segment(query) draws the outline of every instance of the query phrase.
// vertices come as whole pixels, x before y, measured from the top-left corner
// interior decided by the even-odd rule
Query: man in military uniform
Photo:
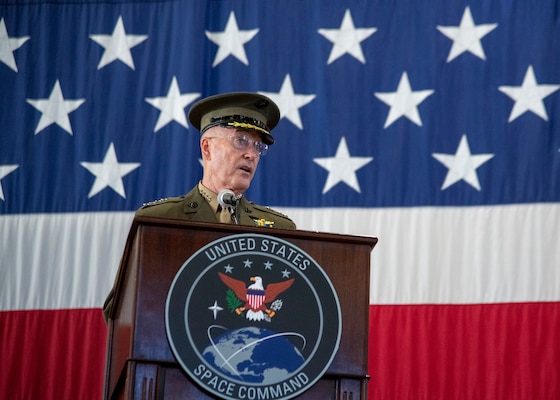
[[[267,207],[257,205],[245,199],[242,195],[249,187],[261,156],[268,152],[268,147],[275,142],[270,132],[280,120],[280,112],[275,103],[265,96],[253,93],[229,93],[205,98],[194,104],[189,113],[189,120],[201,133],[200,145],[203,164],[203,178],[190,192],[183,196],[149,203],[137,211],[136,215],[232,223],[230,208],[219,205],[218,195],[223,189],[231,190],[238,200],[236,210],[239,215],[233,216],[233,221],[243,225],[260,226],[264,225],[279,228],[296,229],[294,222],[286,216]]]
[[[144,216],[227,223],[255,226],[267,226],[277,228],[296,229],[295,223],[285,215],[264,206],[257,205],[244,198],[243,194],[249,187],[260,159],[274,142],[271,131],[277,124],[280,118],[280,113],[276,104],[268,98],[259,94],[242,92],[216,95],[201,100],[194,104],[189,112],[189,121],[201,132],[200,145],[203,163],[203,179],[186,195],[147,203],[136,212],[136,216]],[[219,204],[218,195],[224,190],[231,191],[236,207],[225,207]],[[103,310],[106,320],[111,314],[113,295],[111,291],[104,305]]]

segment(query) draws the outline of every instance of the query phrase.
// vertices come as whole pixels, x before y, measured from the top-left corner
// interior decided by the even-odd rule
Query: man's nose
[[[254,145],[249,145],[245,150],[244,154],[246,158],[256,158],[260,157],[260,155],[258,151],[255,147]]]

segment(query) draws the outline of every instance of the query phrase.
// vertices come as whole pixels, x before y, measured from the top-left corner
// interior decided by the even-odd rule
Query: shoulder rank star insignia
[[[268,221],[263,218],[264,219],[260,219],[253,221],[255,222],[255,226],[260,227],[273,227],[274,223],[273,221]]]
[[[143,203],[142,206],[152,206],[158,204],[167,200],[169,199],[167,198],[162,198],[148,202]]]
[[[264,287],[261,276],[250,277],[253,284],[246,286],[244,282],[230,277],[220,272],[218,274],[221,280],[234,292],[238,299],[242,302],[241,306],[236,308],[235,311],[239,316],[243,311],[247,311],[246,318],[250,320],[259,321],[265,319],[265,312],[270,319],[275,315],[275,311],[266,306],[274,301],[278,295],[288,289],[293,283],[295,279],[293,278],[286,281],[275,283],[271,283]]]

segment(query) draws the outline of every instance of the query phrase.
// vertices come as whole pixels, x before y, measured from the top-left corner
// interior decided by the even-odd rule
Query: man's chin
[[[231,186],[231,190],[235,192],[236,194],[243,193],[248,189],[250,185],[250,181],[240,180],[233,182]]]
[[[245,173],[241,173],[234,177],[232,181],[232,185],[237,189],[241,191],[247,190],[249,187],[252,181],[253,176],[251,174]]]

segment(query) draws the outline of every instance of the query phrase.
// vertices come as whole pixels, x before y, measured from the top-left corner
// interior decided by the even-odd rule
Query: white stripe
[[[300,229],[347,234],[378,237],[379,241],[372,255],[370,304],[461,304],[560,300],[560,204],[537,204],[475,207],[355,209],[328,208],[311,210],[307,209],[277,208],[291,217]]]
[[[128,213],[86,213],[5,215],[0,217],[0,259],[2,264],[0,275],[0,310],[79,308],[101,307],[108,292],[112,286],[133,216]]]
[[[313,209],[277,208],[290,216],[298,225],[299,229],[346,234],[379,237],[379,242],[372,255],[370,304],[459,304],[538,301],[560,301],[560,204],[528,204],[490,207],[353,209],[324,208]],[[8,215],[0,216],[0,310],[79,308],[100,307],[113,282],[133,216],[132,212],[114,213],[95,213]]]

